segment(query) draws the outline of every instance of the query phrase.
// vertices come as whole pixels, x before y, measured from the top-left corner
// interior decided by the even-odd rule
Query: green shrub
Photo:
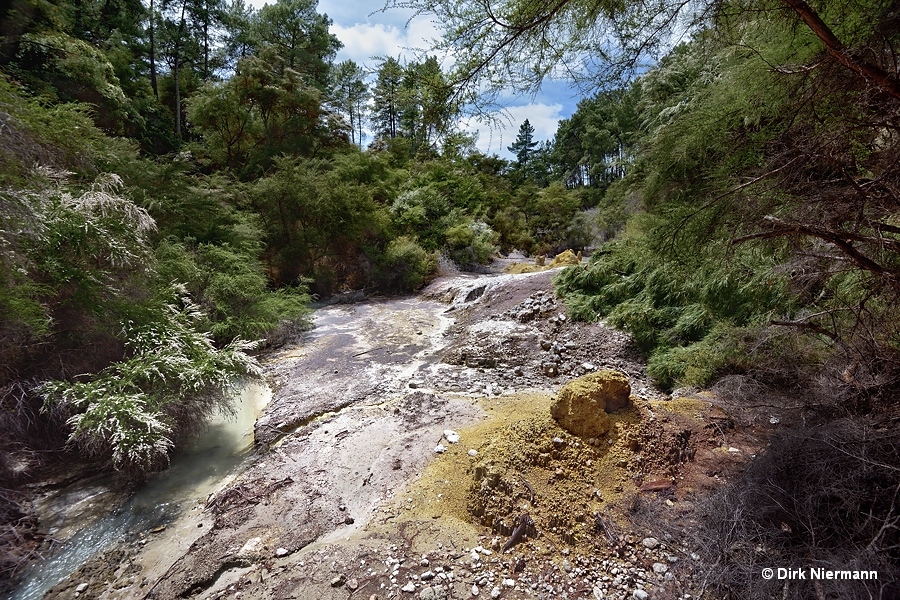
[[[172,303],[157,308],[154,320],[144,324],[124,323],[122,333],[127,349],[126,359],[111,365],[85,382],[53,381],[43,384],[40,389],[47,411],[64,411],[72,415],[67,420],[72,429],[70,441],[88,453],[97,456],[109,455],[114,466],[120,470],[146,472],[165,466],[170,452],[178,439],[196,431],[204,419],[215,411],[229,411],[231,390],[240,378],[260,375],[259,366],[245,352],[255,347],[252,343],[236,340],[221,349],[216,348],[210,335],[197,330],[206,317],[184,294]]]
[[[557,279],[557,289],[565,299],[572,317],[585,320],[607,319],[613,325],[632,333],[639,347],[649,355],[649,373],[662,386],[668,388],[678,384],[705,385],[726,371],[749,368],[737,341],[743,328],[761,325],[796,312],[798,303],[790,290],[789,277],[775,271],[775,256],[763,254],[748,246],[735,250],[727,262],[714,260],[721,247],[714,244],[694,256],[695,264],[686,264],[667,258],[654,250],[652,240],[638,227],[633,227],[624,237],[604,245],[587,264],[566,269]]]
[[[406,235],[416,237],[424,248],[431,251],[440,248],[443,241],[443,233],[441,223],[449,211],[448,200],[431,184],[401,192],[391,206],[391,212],[396,229]]]
[[[531,252],[534,245],[534,240],[529,231],[525,214],[513,206],[508,206],[496,212],[490,223],[492,228],[498,233],[498,242],[501,251],[506,252],[517,249],[526,252]]]
[[[0,117],[4,122],[3,143],[0,147],[0,182],[21,187],[24,180],[40,179],[43,172],[67,170],[83,176],[93,177],[98,174],[100,158],[109,154],[105,149],[108,143],[117,151],[122,148],[122,144],[103,135],[90,118],[90,111],[87,106],[78,104],[51,104],[26,97],[9,79],[5,73],[0,72]]]
[[[498,250],[495,242],[497,235],[485,222],[467,219],[462,222],[448,227],[445,232],[447,254],[454,263],[463,268],[487,264]]]
[[[421,288],[436,271],[438,257],[437,253],[428,253],[414,239],[407,236],[402,236],[391,241],[385,250],[382,260],[381,273],[379,277],[379,287],[392,291],[410,292]]]
[[[303,286],[282,288],[275,291],[268,289],[268,282],[258,257],[261,251],[257,245],[234,247],[228,245],[199,244],[193,251],[176,242],[166,239],[157,248],[159,276],[164,281],[184,284],[203,310],[206,326],[217,343],[222,345],[236,338],[257,340],[266,338],[271,342],[281,340],[307,326],[309,296]]]
[[[555,182],[545,189],[539,191],[530,210],[529,223],[533,236],[537,242],[536,253],[545,254],[556,254],[566,249],[577,248],[577,242],[573,243],[569,241],[569,233],[573,233],[576,237],[583,238],[582,232],[573,220],[580,206],[580,198],[576,192],[566,189],[562,184]]]

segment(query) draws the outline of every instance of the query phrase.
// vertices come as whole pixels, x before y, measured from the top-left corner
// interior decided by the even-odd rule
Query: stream
[[[10,600],[39,600],[51,588],[61,582],[91,557],[111,547],[128,535],[168,525],[224,485],[245,465],[252,453],[254,422],[271,398],[272,392],[264,385],[249,383],[236,392],[234,417],[216,416],[203,433],[173,458],[170,468],[154,476],[122,505],[115,507],[116,500],[121,500],[114,481],[109,475],[74,484],[40,500],[36,506],[43,525],[53,539],[62,540],[47,559],[37,562]]]

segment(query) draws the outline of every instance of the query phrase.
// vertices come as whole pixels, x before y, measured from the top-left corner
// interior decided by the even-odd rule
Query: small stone
[[[604,600],[605,595],[603,589],[598,586],[594,586],[592,591],[594,599],[597,600]]]
[[[408,387],[411,389],[416,389],[420,387],[420,386],[419,382],[412,380],[408,382]]]
[[[655,574],[665,574],[668,570],[668,566],[664,563],[660,563],[658,562],[653,564],[652,568]]]
[[[500,588],[496,587],[494,587],[491,592],[491,598],[495,599],[500,597],[501,593],[501,592]]]
[[[505,578],[507,579],[503,579],[502,584],[503,587],[512,588],[514,588],[516,584],[514,580],[513,579]]]
[[[468,450],[468,455],[472,457],[476,457],[478,454],[477,450],[473,449],[469,449],[471,450]]]
[[[436,596],[433,587],[427,587],[422,589],[419,595],[419,600],[435,600]]]
[[[559,437],[554,437],[552,440],[553,445],[558,448],[560,448],[564,446],[566,441]]]
[[[88,587],[88,583],[82,583],[77,586],[77,587],[75,591],[77,593],[81,593],[85,591]]]
[[[347,516],[344,521],[344,522],[346,525],[350,525],[354,524],[355,521],[353,517],[349,516]]]
[[[434,452],[440,454],[441,454],[447,451],[447,448],[441,444],[439,444],[435,447]]]
[[[584,370],[589,371],[593,371],[597,368],[596,367],[593,363],[587,362],[585,362],[581,365]]]
[[[259,537],[252,537],[241,547],[237,554],[238,557],[251,557],[259,554],[262,544],[262,539]]]
[[[473,584],[471,589],[471,593],[473,597],[477,597],[479,595],[480,591],[477,585]]]
[[[429,570],[421,574],[420,579],[424,581],[428,581],[432,579],[434,579],[435,575],[433,571]]]
[[[649,598],[649,594],[646,591],[638,589],[633,592],[632,596],[634,600],[646,600]]]
[[[346,582],[346,578],[344,574],[341,574],[332,579],[330,583],[331,587],[341,587]]]
[[[357,589],[359,585],[358,580],[354,578],[355,579],[350,579],[347,583],[347,587],[351,590],[355,590]]]
[[[414,583],[410,581],[403,587],[400,589],[404,592],[411,593],[415,591],[415,585]]]
[[[457,443],[460,441],[460,437],[458,433],[452,430],[446,429],[448,430],[444,430],[443,434],[446,440],[450,443]]]
[[[424,588],[420,594],[420,600],[447,600],[447,589],[442,585],[436,585],[429,588]]]
[[[642,540],[642,545],[649,549],[654,549],[658,547],[660,543],[656,538],[651,537],[647,537]]]
[[[569,561],[568,559],[564,559],[561,564],[561,568],[567,573],[569,573],[573,570],[573,566],[572,565]]]
[[[276,557],[283,557],[289,554],[288,550],[282,547],[281,547],[277,549],[275,553]]]

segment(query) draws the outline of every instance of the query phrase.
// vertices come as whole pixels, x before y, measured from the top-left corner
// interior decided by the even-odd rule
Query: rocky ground
[[[316,329],[301,343],[271,356],[266,365],[276,395],[257,423],[258,458],[244,472],[165,529],[138,532],[90,562],[48,594],[48,598],[190,598],[301,599],[600,598],[701,598],[702,585],[695,546],[670,532],[672,522],[689,528],[695,499],[727,482],[761,446],[758,429],[737,427],[709,394],[664,395],[648,383],[640,354],[627,335],[600,324],[573,323],[552,293],[553,270],[531,274],[448,278],[434,283],[416,298],[330,307],[318,311]],[[630,406],[611,414],[609,433],[587,440],[565,431],[550,416],[551,399],[567,381],[606,368],[626,373],[632,388]]]

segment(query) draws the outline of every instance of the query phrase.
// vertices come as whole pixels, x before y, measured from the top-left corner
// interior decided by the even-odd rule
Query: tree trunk
[[[793,10],[810,28],[813,32],[823,43],[828,53],[844,66],[856,72],[877,85],[883,90],[895,98],[900,99],[900,85],[895,76],[877,66],[851,54],[821,18],[805,0],[782,0],[784,4]]]
[[[209,8],[209,2],[206,0],[204,3],[204,20],[203,24],[204,38],[204,80],[209,80],[209,75],[208,65],[209,57],[209,23],[210,19]]]
[[[358,137],[360,150],[362,150],[363,142],[363,136],[362,107],[362,101],[360,100],[357,105],[357,120],[359,139]]]
[[[181,139],[182,126],[181,119],[181,102],[179,76],[179,56],[177,46],[176,47],[176,53],[174,59],[174,79],[175,101],[176,134],[179,139]]]
[[[185,13],[187,0],[183,0],[182,9],[177,38],[174,49],[174,72],[175,104],[176,134],[180,140],[182,137],[182,116],[180,86],[180,58],[181,44],[186,26]]]
[[[150,70],[151,86],[155,97],[158,101],[159,96],[158,91],[157,77],[155,57],[156,52],[155,47],[155,19],[154,0],[150,0],[150,25],[149,29],[150,41]]]
[[[347,103],[346,105],[348,110],[351,133],[351,141],[355,146],[356,142],[355,115],[355,105],[353,95],[352,80],[348,80],[346,85],[346,89],[344,90]]]

